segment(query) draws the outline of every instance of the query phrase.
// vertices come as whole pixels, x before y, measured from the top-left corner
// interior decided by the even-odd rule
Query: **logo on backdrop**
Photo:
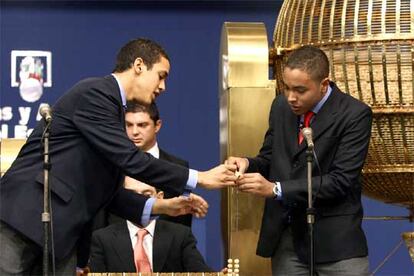
[[[52,55],[50,51],[14,50],[11,53],[11,87],[17,87],[23,103],[15,103],[0,107],[0,138],[27,138],[31,133],[33,129],[28,127],[34,119],[38,122],[41,118],[38,111],[45,103],[35,103],[42,98],[44,87],[52,87]]]
[[[43,93],[43,87],[52,87],[51,51],[21,51],[15,50],[11,52],[11,87],[19,87],[20,95],[24,101],[32,103],[38,101],[41,97]]]

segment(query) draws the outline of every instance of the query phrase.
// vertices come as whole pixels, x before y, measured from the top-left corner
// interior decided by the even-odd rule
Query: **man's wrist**
[[[160,215],[164,213],[164,200],[160,199],[155,199],[153,204],[152,206],[152,210],[151,215]]]
[[[204,182],[203,184],[204,179],[203,176],[204,172],[202,171],[197,171],[197,186],[205,188],[204,187]]]

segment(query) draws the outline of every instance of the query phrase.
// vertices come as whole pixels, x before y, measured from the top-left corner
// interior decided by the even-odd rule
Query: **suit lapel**
[[[172,232],[168,230],[165,223],[161,220],[157,220],[154,231],[153,244],[153,271],[162,271],[162,269],[165,265],[166,260],[168,256],[170,249],[172,241]]]
[[[320,110],[315,116],[311,124],[311,126],[313,133],[313,141],[316,142],[322,135],[336,120],[337,113],[339,109],[340,101],[338,93],[342,93],[338,89],[334,83],[330,83],[332,90],[331,94],[325,103]],[[295,156],[300,153],[306,149],[306,141],[297,146],[297,150]]]
[[[114,237],[112,246],[113,246],[115,252],[119,259],[119,262],[123,263],[123,267],[128,268],[127,272],[128,271],[134,271],[136,270],[134,262],[133,250],[129,233],[126,222],[125,220],[124,222],[118,225],[117,229],[113,233]]]
[[[321,109],[316,116],[314,121],[312,123],[313,135],[315,142],[334,122],[335,124],[337,114],[340,109],[339,105],[340,101],[338,93],[343,93],[338,91],[335,85],[332,89],[332,92],[330,96],[327,101]]]

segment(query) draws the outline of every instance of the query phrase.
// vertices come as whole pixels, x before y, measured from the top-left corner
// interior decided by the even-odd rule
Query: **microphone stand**
[[[307,221],[309,232],[309,240],[310,244],[309,249],[309,275],[314,276],[314,269],[315,265],[314,254],[314,229],[315,213],[315,209],[313,208],[312,195],[312,173],[313,151],[313,146],[308,146],[306,151],[307,165],[307,177],[308,199],[308,207],[306,211],[307,217]]]
[[[43,257],[43,275],[47,276],[49,271],[49,237],[50,231],[49,231],[51,223],[50,208],[50,194],[49,177],[49,173],[51,166],[49,155],[49,144],[50,126],[50,122],[46,122],[45,128],[43,134],[43,140],[44,150],[43,154],[44,158],[44,162],[43,166],[44,172],[44,189],[43,212],[41,215],[41,219],[43,224],[44,230],[44,236]]]

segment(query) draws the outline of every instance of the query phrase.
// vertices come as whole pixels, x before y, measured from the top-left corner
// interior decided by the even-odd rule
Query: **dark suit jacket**
[[[186,214],[188,215],[183,215],[175,217],[173,217],[165,215],[160,215],[160,219],[182,224],[186,226],[191,227],[192,223],[192,215],[190,214]],[[187,168],[190,166],[189,165],[188,161],[183,160],[166,152],[160,148],[160,152],[159,158],[182,166]],[[164,194],[164,198],[171,198],[176,196],[176,195],[165,190]]]
[[[188,169],[153,157],[149,154],[141,152],[128,138],[125,132],[124,115],[118,84],[112,75],[101,78],[92,78],[81,81],[62,96],[53,107],[53,120],[51,124],[50,153],[52,167],[50,173],[54,227],[55,252],[58,259],[65,257],[73,250],[80,236],[89,232],[91,220],[100,209],[107,205],[112,212],[138,224],[146,198],[122,188],[123,175],[125,174],[177,195],[183,192],[188,176]],[[40,121],[26,142],[12,166],[2,178],[0,188],[1,220],[41,246],[43,227],[40,219],[43,208],[43,172],[41,139],[44,123]]]
[[[314,161],[312,170],[313,176],[313,193],[316,211],[315,235],[315,259],[318,263],[327,262],[367,255],[367,248],[366,239],[361,226],[363,212],[361,202],[361,172],[368,149],[371,128],[372,112],[368,106],[346,94],[342,93],[334,83],[330,83],[332,89],[332,93],[312,122],[315,151],[320,164],[322,175],[318,171]],[[309,242],[306,223],[307,191],[306,143],[297,144],[298,128],[298,117],[291,110],[284,96],[280,95],[274,101],[271,108],[269,123],[269,128],[265,136],[263,145],[258,156],[249,160],[249,172],[259,172],[271,181],[277,181],[281,182],[282,200],[266,199],[265,207],[257,250],[257,254],[266,257],[272,256],[277,248],[283,230],[288,224],[289,214],[295,250],[299,258],[304,262],[308,262],[308,246]]]
[[[196,240],[188,227],[166,221],[158,220],[155,227],[153,241],[153,272],[193,272],[212,271],[205,263],[201,255],[196,247]],[[90,266],[92,272],[135,272],[133,250],[126,221],[120,223],[111,225],[105,228],[98,230],[93,233],[91,249]]]

